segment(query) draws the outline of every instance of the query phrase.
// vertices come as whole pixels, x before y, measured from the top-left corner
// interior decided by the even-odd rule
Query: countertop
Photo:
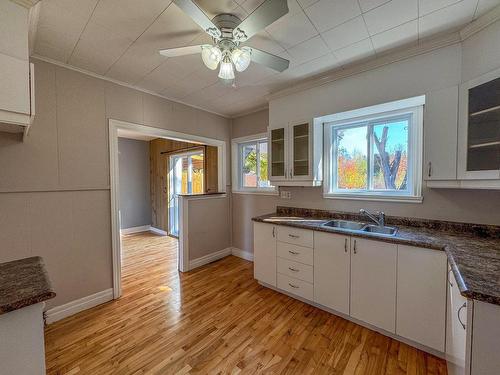
[[[51,286],[43,261],[41,257],[31,257],[0,264],[0,315],[12,311],[54,298],[56,295]]]
[[[392,217],[386,218],[386,225],[398,226],[398,231],[395,236],[386,236],[372,233],[348,231],[321,225],[332,219],[354,220],[369,223],[370,221],[355,214],[278,207],[278,212],[253,218],[253,221],[262,222],[333,233],[337,233],[387,242],[428,248],[445,251],[450,265],[458,284],[461,294],[465,297],[494,304],[500,305],[500,227],[471,224],[444,222],[429,220]]]

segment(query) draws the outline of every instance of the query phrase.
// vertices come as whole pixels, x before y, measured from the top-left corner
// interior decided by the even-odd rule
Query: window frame
[[[265,142],[269,150],[268,133],[259,133],[259,134],[243,137],[235,138],[231,140],[232,146],[232,193],[249,194],[275,195],[279,194],[275,186],[266,187],[244,187],[242,182],[243,174],[243,161],[241,155],[242,146],[250,145]],[[260,168],[260,163],[257,163],[257,182]],[[259,148],[257,145],[257,158],[259,158]],[[269,176],[269,167],[268,169],[268,178]],[[268,153],[268,161],[269,159],[269,151]]]
[[[324,191],[323,196],[327,198],[342,199],[410,202],[418,203],[422,202],[422,167],[423,149],[422,145],[423,139],[423,106],[425,102],[425,96],[379,105],[324,117],[329,121],[323,121],[325,134],[324,139]],[[336,139],[331,139],[335,131],[344,128],[352,128],[362,126],[367,126],[368,135],[373,138],[373,129],[377,121],[389,119],[393,120],[402,119],[406,117],[410,117],[408,133],[408,190],[402,191],[371,190],[373,162],[372,157],[374,153],[371,149],[372,139],[367,144],[367,162],[368,188],[355,190],[337,189],[337,168]]]

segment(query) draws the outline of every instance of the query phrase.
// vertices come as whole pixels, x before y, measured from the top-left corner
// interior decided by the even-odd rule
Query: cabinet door
[[[463,84],[460,93],[460,103],[458,163],[458,170],[459,178],[466,179],[500,179],[500,69]]]
[[[457,142],[458,120],[457,109],[458,111],[458,86],[452,86],[452,87],[429,93],[427,102],[425,106],[424,125],[424,134],[425,138],[424,147],[425,162],[424,177],[427,180],[455,180],[457,177]]]
[[[446,345],[446,359],[461,369],[465,368],[466,348],[466,341],[467,299],[461,295],[456,280],[450,268],[448,271],[448,284],[447,307]]]
[[[421,248],[402,245],[398,245],[397,290],[397,305],[396,334],[442,352],[445,350],[445,327],[446,305],[446,275],[447,265],[446,254],[442,251]]]
[[[350,311],[352,317],[373,325],[395,334],[396,308],[396,273],[397,245],[357,238],[352,238]]]
[[[348,236],[318,232],[314,232],[314,302],[348,315],[349,313],[349,294],[350,272],[350,243],[352,239]]]
[[[269,162],[268,172],[270,181],[278,181],[283,180],[289,177],[288,170],[288,164],[287,160],[288,146],[287,144],[288,130],[286,126],[278,128],[270,129],[269,134]]]
[[[298,180],[311,178],[311,151],[311,127],[309,122],[303,122],[305,123],[293,124],[290,125],[290,142],[291,146],[290,167],[290,172],[291,178]]]
[[[273,286],[276,286],[276,272],[276,229],[273,225],[261,223],[254,223],[254,277],[258,280]]]

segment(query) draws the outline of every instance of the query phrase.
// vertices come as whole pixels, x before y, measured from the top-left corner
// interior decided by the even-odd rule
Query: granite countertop
[[[51,286],[43,261],[41,257],[31,257],[0,264],[0,315],[9,312],[54,298],[56,295]]]
[[[333,233],[347,234],[351,236],[367,238],[392,243],[422,247],[445,251],[450,265],[458,284],[461,294],[465,297],[490,303],[500,305],[500,226],[469,224],[430,220],[393,217],[386,217],[386,225],[397,226],[398,230],[395,236],[386,236],[373,233],[346,231],[341,229],[321,226],[326,222],[333,219],[352,220],[370,223],[369,219],[356,214],[315,210],[279,207],[276,213],[255,217],[253,221],[262,222]]]

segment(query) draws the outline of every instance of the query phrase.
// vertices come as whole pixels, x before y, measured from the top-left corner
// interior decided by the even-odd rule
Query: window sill
[[[277,190],[232,190],[232,193],[235,194],[240,194],[257,195],[261,195],[278,196],[279,194]]]
[[[423,196],[393,196],[385,195],[387,196],[379,195],[351,194],[325,193],[324,192],[323,197],[327,199],[335,199],[352,200],[375,201],[389,202],[406,203],[423,203]]]

